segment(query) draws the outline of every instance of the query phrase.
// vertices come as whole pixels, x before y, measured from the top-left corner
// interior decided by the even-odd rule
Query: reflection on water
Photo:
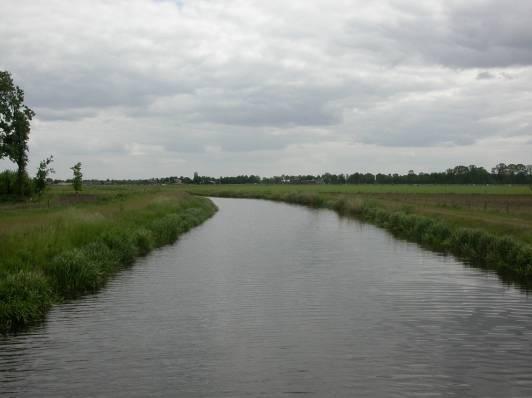
[[[214,199],[220,210],[215,217],[182,238],[175,246],[165,248],[139,261],[137,265],[121,273],[99,294],[54,308],[45,324],[20,335],[0,338],[0,396],[68,397],[73,396],[117,397],[174,396],[201,397],[282,396],[312,394],[316,396],[399,397],[425,396],[532,397],[532,299],[514,288],[502,285],[496,276],[467,267],[453,259],[422,250],[414,244],[396,240],[379,228],[336,217],[335,213],[258,200]]]

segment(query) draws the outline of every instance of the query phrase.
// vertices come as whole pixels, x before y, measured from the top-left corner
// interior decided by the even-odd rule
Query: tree
[[[54,169],[48,166],[53,162],[53,156],[49,156],[51,157],[45,159],[41,161],[34,180],[35,191],[39,196],[45,191],[47,179],[49,175],[55,173]]]
[[[82,190],[82,177],[83,175],[81,171],[81,162],[76,163],[71,169],[73,172],[73,178],[72,182],[74,190],[78,192]]]
[[[12,161],[17,164],[17,179],[18,193],[22,196],[24,189],[24,182],[27,177],[26,172],[26,168],[28,160],[28,144],[30,129],[30,122],[35,114],[31,109],[24,104],[24,91],[19,87],[15,85],[8,71],[0,71],[0,158],[6,156]]]

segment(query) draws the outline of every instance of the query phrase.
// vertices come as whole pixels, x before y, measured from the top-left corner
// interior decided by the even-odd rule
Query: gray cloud
[[[532,65],[532,27],[529,22],[532,15],[532,3],[521,0],[513,0],[502,2],[495,0],[485,0],[472,2],[452,1],[441,2],[437,1],[414,7],[410,1],[395,1],[390,3],[392,18],[367,19],[363,14],[352,18],[346,25],[347,37],[342,38],[342,44],[376,53],[382,58],[381,62],[399,63],[420,62],[429,64],[434,63],[456,68],[484,68]]]
[[[420,156],[418,150],[439,150],[442,158],[457,159],[459,153],[487,163],[512,160],[503,157],[521,153],[523,137],[529,138],[532,115],[527,105],[532,99],[532,4],[526,0],[476,0],[468,3],[456,0],[380,0],[375,2],[338,0],[249,2],[242,0],[188,0],[184,1],[154,0],[79,1],[54,0],[45,3],[28,0],[7,0],[2,4],[5,23],[0,26],[0,69],[9,69],[26,92],[27,101],[37,112],[31,139],[32,161],[51,153],[64,165],[79,159],[92,163],[95,177],[113,173],[180,174],[175,168],[191,173],[200,164],[216,173],[253,172],[281,167],[312,171],[315,165],[358,168],[364,153],[385,153],[391,164],[417,162],[424,158],[429,169],[432,158]],[[482,153],[474,147],[484,145]],[[419,154],[414,160],[409,151]]]
[[[232,125],[259,126],[308,126],[331,125],[340,122],[341,116],[340,110],[334,106],[334,101],[346,95],[345,90],[340,87],[314,87],[310,83],[309,86],[292,87],[283,85],[250,87],[239,91],[227,90],[216,93],[208,93],[198,94],[193,104],[193,120]]]
[[[479,72],[477,75],[477,80],[487,80],[496,78],[496,76],[492,73],[488,71],[482,71],[484,72]]]

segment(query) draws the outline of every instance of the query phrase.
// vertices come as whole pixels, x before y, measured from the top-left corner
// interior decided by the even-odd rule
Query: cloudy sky
[[[353,0],[86,0],[2,0],[2,21],[0,28],[0,70],[10,70],[17,84],[25,89],[27,102],[36,112],[30,142],[31,174],[39,160],[53,153],[58,177],[69,177],[68,167],[81,160],[87,178],[118,178],[200,174],[211,175],[257,174],[262,175],[362,171],[381,172],[439,170],[458,164],[474,164],[490,167],[499,162],[532,162],[532,0],[383,0],[379,1]],[[0,168],[10,165],[3,159]]]

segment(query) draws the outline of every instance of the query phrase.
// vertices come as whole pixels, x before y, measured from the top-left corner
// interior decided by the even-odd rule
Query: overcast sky
[[[46,0],[2,0],[0,32],[0,70],[9,70],[26,94],[27,104],[35,110],[30,143],[31,175],[39,160],[53,153],[58,178],[70,176],[69,166],[81,160],[87,178],[124,178],[199,174],[216,176],[254,173],[261,175],[364,171],[379,172],[434,171],[460,164],[474,164],[490,167],[499,162],[532,162],[532,0],[360,0],[241,0]],[[11,165],[3,160],[0,169]]]

